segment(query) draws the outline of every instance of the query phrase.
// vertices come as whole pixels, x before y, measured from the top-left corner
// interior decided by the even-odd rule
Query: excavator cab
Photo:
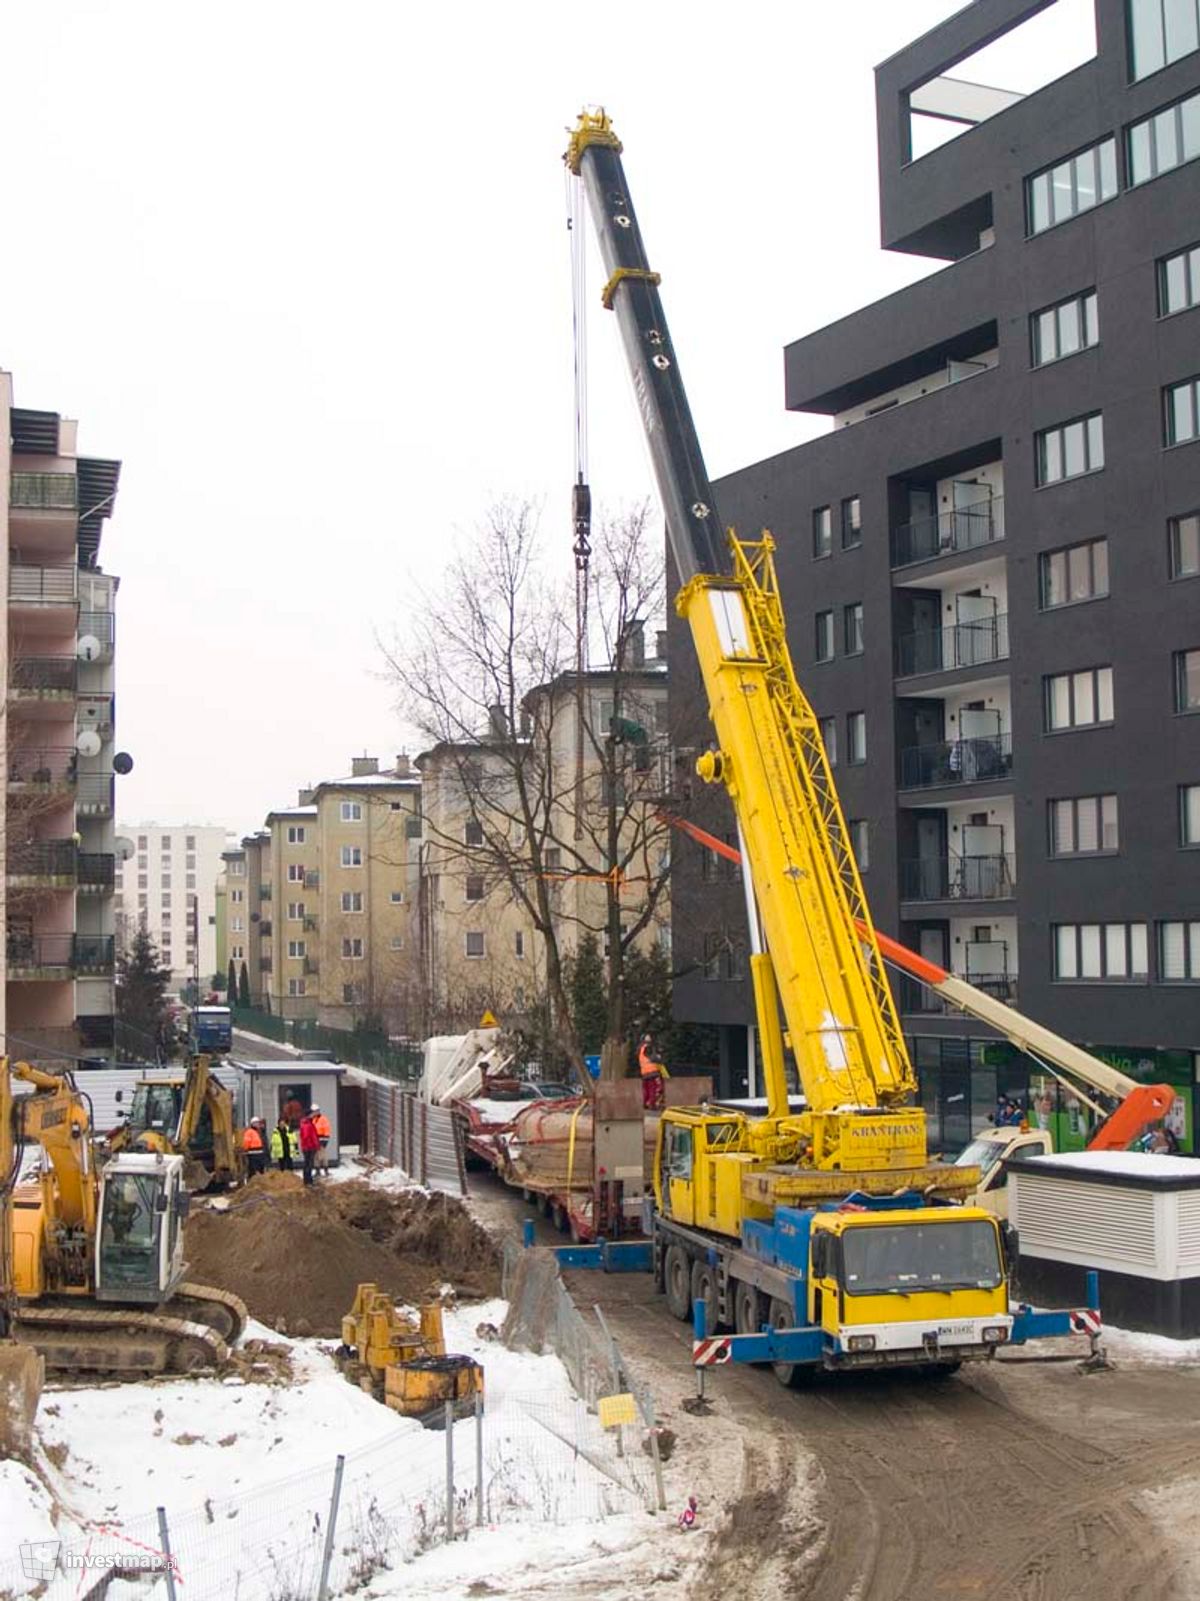
[[[182,1079],[177,1081],[157,1082],[144,1082],[136,1086],[126,1126],[130,1135],[136,1136],[151,1130],[169,1140],[176,1139],[182,1107],[184,1084]]]
[[[182,1157],[133,1153],[118,1155],[102,1172],[98,1227],[96,1233],[95,1283],[97,1300],[158,1304],[171,1295],[183,1276],[182,1227],[191,1201],[183,1182],[184,1161]]]

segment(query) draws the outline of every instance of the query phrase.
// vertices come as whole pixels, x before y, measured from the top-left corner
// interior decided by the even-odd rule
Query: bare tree
[[[649,536],[644,506],[603,524],[595,543],[589,597],[595,648],[604,665],[578,672],[574,597],[544,572],[537,515],[527,502],[493,506],[467,549],[450,564],[439,592],[425,597],[409,635],[387,654],[403,712],[432,747],[423,757],[425,850],[436,871],[472,881],[472,898],[484,880],[490,918],[515,907],[533,928],[553,1037],[583,1083],[587,1080],[564,986],[563,960],[586,929],[605,939],[609,976],[609,1009],[603,1073],[614,1078],[625,1072],[624,973],[626,954],[664,914],[668,876],[666,828],[657,815],[666,746],[653,727],[654,706],[665,728],[665,697],[654,694],[656,679],[665,687],[664,664],[645,659],[644,628],[660,621],[664,605],[661,544]]]

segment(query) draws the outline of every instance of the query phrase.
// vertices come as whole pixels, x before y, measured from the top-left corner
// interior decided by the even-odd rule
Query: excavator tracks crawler
[[[169,1311],[174,1315],[209,1327],[230,1346],[237,1343],[244,1331],[249,1315],[246,1305],[236,1294],[210,1286],[186,1282],[179,1285],[168,1304]]]
[[[50,1373],[87,1374],[134,1378],[164,1374],[189,1374],[220,1367],[229,1357],[229,1345],[213,1328],[181,1317],[120,1309],[109,1310],[44,1302],[20,1307],[12,1331],[17,1341],[34,1347],[43,1357]]]

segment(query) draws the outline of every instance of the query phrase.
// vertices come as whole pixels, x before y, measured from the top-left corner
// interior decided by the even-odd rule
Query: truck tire
[[[691,1267],[690,1300],[694,1311],[694,1302],[699,1299],[705,1303],[705,1326],[707,1334],[715,1334],[722,1326],[719,1316],[719,1302],[716,1270],[703,1260],[694,1260]]]
[[[664,1267],[664,1289],[668,1307],[674,1316],[683,1321],[689,1321],[691,1316],[690,1296],[691,1268],[688,1255],[680,1245],[672,1244],[667,1249]]]
[[[734,1326],[737,1334],[758,1334],[767,1320],[764,1299],[760,1291],[752,1285],[743,1281],[737,1281],[735,1286],[734,1307]]]
[[[786,1388],[799,1388],[807,1374],[805,1364],[774,1361],[771,1365],[777,1381]],[[769,1309],[768,1320],[772,1328],[789,1328],[795,1326],[795,1314],[786,1303],[778,1299],[771,1299]]]

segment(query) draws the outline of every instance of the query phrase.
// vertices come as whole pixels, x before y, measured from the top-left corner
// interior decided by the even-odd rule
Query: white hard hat
[[[315,1113],[319,1113],[320,1109],[319,1105],[315,1104],[310,1106],[310,1114]]]

